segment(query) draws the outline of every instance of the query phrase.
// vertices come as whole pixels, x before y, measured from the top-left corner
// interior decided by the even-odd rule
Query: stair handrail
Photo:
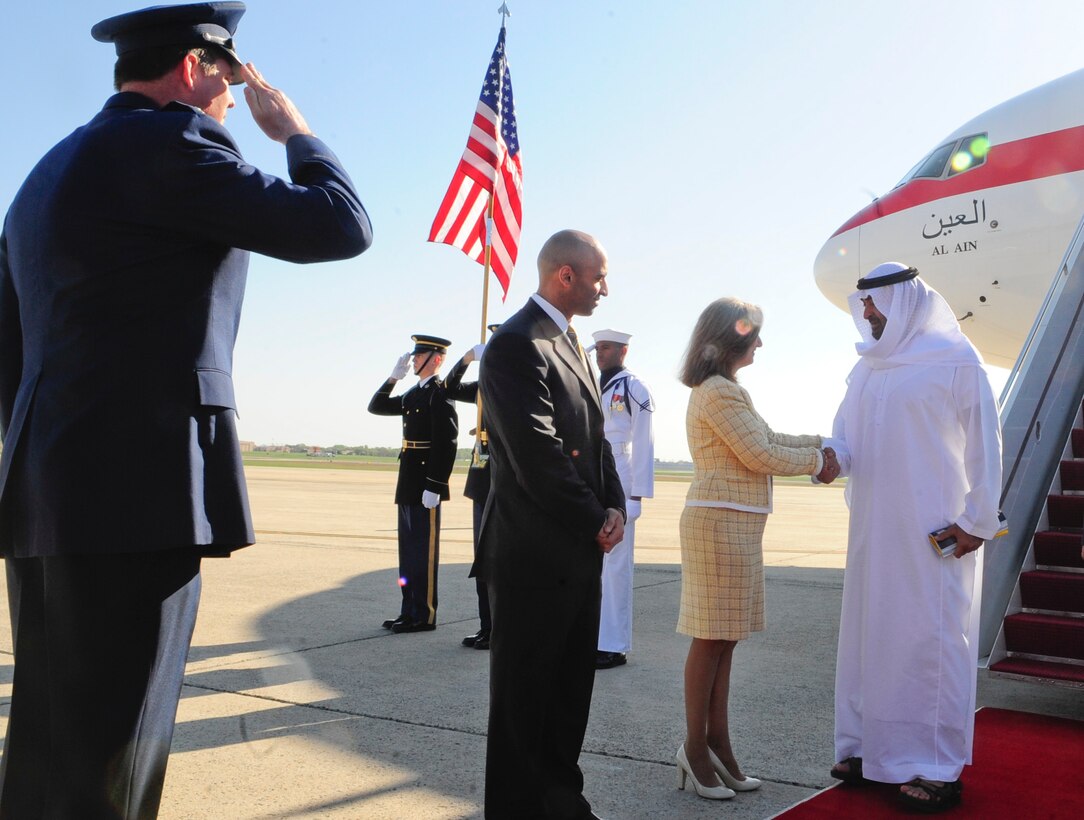
[[[1009,533],[985,548],[979,657],[988,655],[997,637],[1075,417],[1084,395],[1084,294],[1084,218],[1080,219],[1000,398],[1003,439],[1003,476],[1001,506],[1009,521]]]
[[[1025,363],[1029,363],[1034,353],[1036,339],[1047,325],[1051,308],[1056,302],[1056,297],[1064,288],[1070,268],[1070,264],[1081,252],[1084,236],[1084,214],[1077,226],[1052,279],[1040,308],[1003,387],[999,400],[999,407],[1003,413],[1011,399],[1019,382],[1019,376]]]

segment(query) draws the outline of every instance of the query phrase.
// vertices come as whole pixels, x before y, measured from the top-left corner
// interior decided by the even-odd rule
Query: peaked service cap
[[[415,347],[412,353],[416,354],[428,352],[434,352],[442,354],[446,353],[452,342],[440,337],[419,334],[415,334],[410,337],[415,343]]]
[[[195,48],[212,45],[234,65],[230,84],[242,83],[239,70],[242,62],[235,51],[233,37],[240,19],[246,10],[245,4],[236,0],[221,1],[168,6],[160,5],[122,14],[104,20],[92,26],[91,35],[97,42],[113,42],[118,56],[143,49],[170,46]]]

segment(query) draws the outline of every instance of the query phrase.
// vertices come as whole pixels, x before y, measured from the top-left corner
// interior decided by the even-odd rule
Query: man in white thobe
[[[625,664],[631,647],[635,520],[640,515],[642,498],[653,498],[654,451],[652,419],[654,409],[649,388],[624,366],[631,334],[605,328],[592,334],[602,393],[602,404],[605,417],[605,436],[611,445],[617,469],[627,501],[627,518],[623,540],[603,558],[601,617],[596,668],[605,669]]]
[[[846,395],[836,417],[831,445],[836,451],[842,475],[848,476],[849,536],[836,674],[835,778],[853,783],[864,779],[901,784],[900,800],[928,811],[950,808],[960,802],[960,772],[971,759],[975,704],[981,556],[976,550],[997,532],[1001,473],[1001,442],[997,406],[979,354],[963,334],[947,302],[918,277],[915,268],[885,262],[861,280],[849,303],[863,341],[855,345],[861,358],[849,376]],[[932,547],[927,534],[948,527],[939,539],[956,538],[957,547],[944,558]]]

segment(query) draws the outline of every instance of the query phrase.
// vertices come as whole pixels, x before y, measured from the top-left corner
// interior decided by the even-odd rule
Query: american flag
[[[485,260],[487,206],[490,193],[494,200],[493,221],[489,239],[492,246],[490,266],[503,288],[503,298],[507,297],[512,272],[518,253],[522,215],[521,195],[522,171],[510,74],[505,48],[506,29],[502,26],[483,84],[466,148],[432,225],[428,241],[453,245],[483,265]]]

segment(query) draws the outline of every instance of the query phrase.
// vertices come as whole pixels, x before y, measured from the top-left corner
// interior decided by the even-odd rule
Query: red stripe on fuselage
[[[1077,171],[1084,170],[1084,126],[1078,126],[997,145],[991,147],[985,163],[977,168],[946,179],[915,179],[891,191],[858,212],[835,232],[835,236],[885,216],[943,198]]]

